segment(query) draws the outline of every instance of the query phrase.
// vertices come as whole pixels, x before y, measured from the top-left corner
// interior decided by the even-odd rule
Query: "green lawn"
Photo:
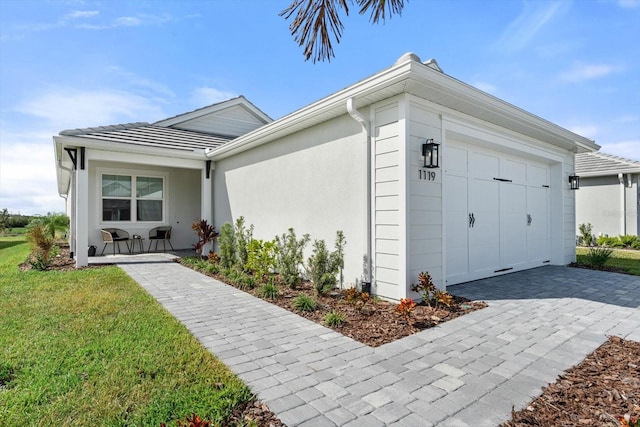
[[[627,273],[640,276],[640,251],[636,250],[621,250],[613,249],[613,252],[610,258],[604,265],[607,266],[615,267],[624,269]],[[579,247],[576,248],[577,260],[578,263],[586,264],[585,257],[588,251],[588,248]]]
[[[0,238],[0,426],[89,426],[158,426],[162,421],[171,425],[193,412],[221,424],[228,418],[233,408],[253,399],[249,389],[220,362],[198,343],[189,332],[119,268],[109,267],[68,272],[20,272],[17,267],[26,257],[29,250],[22,237]]]

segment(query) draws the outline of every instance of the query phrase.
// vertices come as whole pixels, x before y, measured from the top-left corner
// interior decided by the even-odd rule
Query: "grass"
[[[24,235],[26,233],[27,229],[26,227],[12,227],[14,228],[9,228],[5,229],[4,234],[6,236]]]
[[[640,276],[640,251],[630,250],[620,250],[614,249],[612,254],[608,261],[603,265],[611,267],[615,267],[623,269],[629,274]],[[587,248],[578,247],[576,250],[578,264],[587,264],[586,257],[588,250]]]
[[[189,332],[119,268],[111,267],[64,272],[20,272],[17,267],[27,256],[29,249],[22,237],[0,238],[0,365],[0,425],[69,426],[83,425],[122,426],[175,425],[176,421],[194,413],[220,424],[225,423],[234,408],[253,399],[250,390],[220,362],[196,341]]]

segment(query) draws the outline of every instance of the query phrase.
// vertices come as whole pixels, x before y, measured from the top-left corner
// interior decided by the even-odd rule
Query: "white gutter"
[[[621,235],[626,235],[626,188],[625,190],[626,185],[624,175],[619,172],[618,177],[620,185],[620,205]]]
[[[372,197],[373,169],[371,166],[372,156],[372,148],[370,132],[370,124],[355,107],[355,98],[352,97],[346,100],[346,105],[349,115],[361,125],[365,135],[366,151],[366,173],[367,177],[366,182],[366,188],[364,193],[366,198],[366,213],[365,224],[367,232],[366,263],[366,267],[367,271],[363,273],[363,281],[371,283],[373,276],[372,270],[373,266],[372,253],[373,253],[372,232],[373,221],[372,220]]]

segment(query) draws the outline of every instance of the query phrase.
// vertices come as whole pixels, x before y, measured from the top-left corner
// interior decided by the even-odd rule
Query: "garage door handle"
[[[475,219],[474,215],[473,213],[469,213],[469,227],[472,228],[474,227]]]
[[[532,222],[532,218],[530,214],[527,214],[527,225],[530,226]]]

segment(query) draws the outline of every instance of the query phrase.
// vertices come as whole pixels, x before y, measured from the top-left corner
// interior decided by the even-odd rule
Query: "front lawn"
[[[626,273],[640,276],[640,250],[625,250],[613,249],[613,253],[609,259],[604,265],[606,267],[611,267],[623,269]],[[587,264],[586,255],[590,249],[582,247],[576,247],[577,260],[577,264]]]
[[[175,421],[193,413],[220,423],[226,423],[234,409],[240,409],[253,399],[250,390],[220,362],[195,340],[189,332],[118,267],[92,268],[68,272],[54,271],[19,271],[17,266],[26,259],[29,250],[23,238],[0,238],[0,425],[42,425],[157,426],[163,422],[174,425]]]

